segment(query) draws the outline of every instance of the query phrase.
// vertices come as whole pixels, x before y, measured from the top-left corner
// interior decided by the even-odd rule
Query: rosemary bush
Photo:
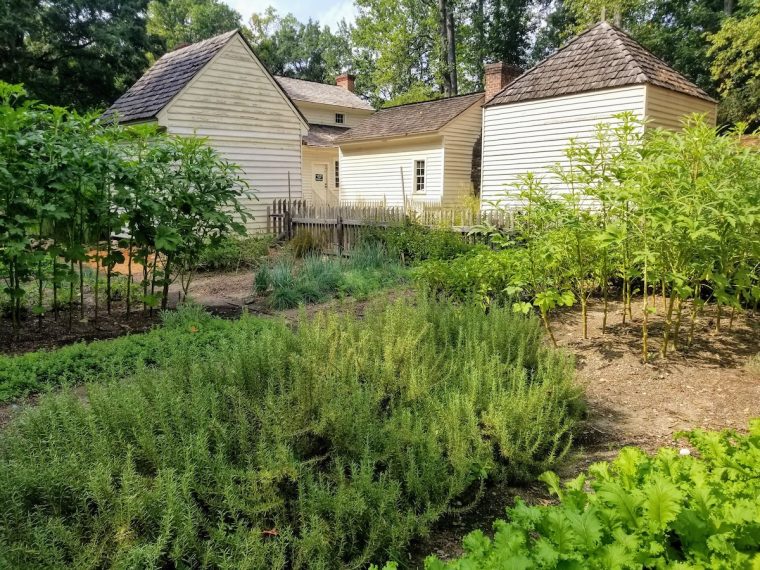
[[[90,385],[85,403],[70,394],[48,396],[6,428],[0,439],[0,567],[153,568],[202,567],[241,568],[358,568],[374,561],[400,557],[411,539],[424,533],[466,493],[476,493],[487,476],[528,476],[548,467],[566,451],[581,408],[569,358],[542,345],[538,321],[495,308],[486,316],[480,308],[436,303],[422,299],[413,304],[379,302],[367,309],[363,318],[325,313],[294,328],[273,322],[252,336],[242,328],[209,351],[177,355],[164,369],[143,371],[130,381]]]

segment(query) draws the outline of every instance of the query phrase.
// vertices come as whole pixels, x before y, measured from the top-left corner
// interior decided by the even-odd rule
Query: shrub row
[[[261,236],[226,236],[218,240],[218,243],[210,243],[201,250],[198,266],[198,271],[237,271],[243,269],[250,269],[258,267],[262,262],[275,242],[274,236],[265,235]]]
[[[469,251],[473,246],[466,241],[458,234],[447,228],[430,228],[414,223],[408,223],[401,226],[393,226],[386,228],[378,228],[367,232],[363,237],[364,242],[381,244],[391,257],[409,262],[414,262],[431,259],[436,260],[451,259]]]
[[[518,499],[516,506],[508,511],[509,521],[499,520],[494,525],[495,535],[492,540],[477,530],[464,539],[465,555],[459,559],[447,563],[430,556],[425,563],[426,570],[491,570],[506,568],[577,568],[607,570],[635,568],[710,568],[753,569],[760,566],[760,420],[754,420],[747,436],[728,431],[720,433],[696,431],[685,435],[698,455],[680,455],[671,448],[661,449],[654,458],[635,448],[624,448],[614,462],[593,464],[589,472],[562,486],[554,473],[546,473],[542,478],[559,501],[560,505],[528,507]],[[386,570],[396,568],[396,564],[388,564]]]
[[[644,130],[640,122],[627,112],[610,122],[600,123],[587,141],[572,140],[567,147],[565,165],[554,168],[551,175],[541,178],[529,172],[506,189],[501,201],[488,206],[512,211],[519,205],[514,227],[506,229],[484,224],[474,228],[503,253],[455,259],[449,268],[435,262],[421,277],[452,295],[470,292],[486,303],[499,296],[509,296],[518,311],[538,310],[552,341],[551,316],[558,307],[579,304],[582,337],[588,337],[587,305],[593,294],[598,293],[603,300],[602,333],[606,332],[609,300],[617,296],[623,305],[622,322],[633,318],[633,296],[642,294],[641,358],[646,361],[650,355],[649,318],[657,310],[664,316],[659,354],[665,359],[669,351],[693,344],[696,319],[708,299],[716,304],[715,331],[719,333],[726,320],[729,329],[738,310],[759,306],[760,298],[760,155],[742,145],[742,131],[724,132],[712,127],[701,117],[689,117],[680,132]],[[662,305],[649,300],[656,295],[662,296]],[[477,264],[489,262],[489,271],[483,271]],[[556,182],[568,190],[558,194]]]
[[[467,493],[475,493],[487,476],[527,477],[546,468],[568,448],[580,405],[569,358],[542,346],[540,324],[498,309],[485,316],[478,307],[457,307],[420,300],[417,304],[380,302],[367,309],[361,320],[345,315],[322,315],[293,329],[275,322],[250,335],[245,321],[203,358],[178,355],[165,369],[141,371],[132,381],[89,385],[86,403],[70,394],[49,395],[6,428],[0,443],[0,567],[152,568],[203,567],[236,568],[358,568],[374,561],[400,557],[411,539],[423,533]]]

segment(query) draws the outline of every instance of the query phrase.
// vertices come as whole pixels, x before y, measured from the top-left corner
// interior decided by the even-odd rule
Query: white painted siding
[[[648,121],[648,127],[676,130],[680,130],[682,126],[681,122],[684,117],[693,113],[705,114],[710,124],[714,126],[716,121],[717,104],[702,99],[679,93],[660,87],[652,85],[647,85],[646,92],[646,114]]]
[[[442,197],[443,153],[441,136],[417,141],[378,141],[372,144],[351,145],[341,146],[340,151],[341,176],[340,185],[340,201],[365,202],[385,201],[390,207],[402,205],[404,192],[409,200],[440,203]],[[426,189],[423,195],[414,193],[414,164],[416,160],[426,160]],[[404,191],[402,192],[402,171]]]
[[[466,198],[473,194],[472,171],[473,148],[482,131],[482,106],[484,98],[480,100],[445,126],[441,131],[444,136],[444,177],[443,206],[459,206],[464,204]]]
[[[529,172],[534,172],[557,193],[566,191],[550,170],[556,163],[566,164],[564,153],[570,138],[590,140],[598,123],[612,119],[612,115],[625,111],[630,111],[640,118],[644,118],[645,96],[645,85],[624,87],[484,108],[482,176],[481,192],[483,208],[488,208],[488,201],[504,200],[505,191],[514,189],[519,177]]]
[[[295,104],[305,117],[310,124],[350,127],[355,126],[365,118],[372,114],[374,111],[349,108],[345,107],[319,104],[294,100]],[[336,123],[335,118],[336,113],[342,113],[344,116],[344,123],[340,124]]]
[[[288,196],[288,173],[290,173],[293,198],[301,198],[301,137],[306,134],[306,127],[299,116],[240,38],[235,37],[175,98],[158,116],[158,121],[170,134],[204,136],[209,138],[209,143],[227,159],[241,166],[245,178],[258,199],[246,201],[247,208],[256,218],[248,224],[251,231],[260,231],[267,227],[266,208],[274,198],[283,198]]]
[[[338,189],[335,185],[335,161],[339,161],[339,153],[337,147],[327,148],[319,148],[304,146],[303,151],[302,186],[304,199],[314,203],[323,203],[315,198],[312,192],[313,170],[313,164],[327,164],[328,186],[329,203],[333,204],[337,204],[338,200]]]

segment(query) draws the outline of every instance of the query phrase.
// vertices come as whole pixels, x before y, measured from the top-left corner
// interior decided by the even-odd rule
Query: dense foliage
[[[598,463],[591,466],[588,473],[561,486],[557,475],[549,472],[541,477],[559,501],[558,505],[529,507],[518,499],[516,506],[508,510],[508,520],[494,523],[495,535],[491,540],[478,530],[464,538],[465,555],[449,563],[430,556],[425,563],[426,570],[486,570],[506,568],[576,568],[608,570],[630,568],[717,568],[748,569],[760,567],[760,424],[760,420],[755,420],[747,436],[728,431],[720,433],[696,431],[685,435],[697,455],[679,455],[673,448],[663,448],[652,458],[636,448],[625,448],[613,463]]]
[[[27,84],[34,96],[48,103],[73,105],[81,111],[109,105],[154,61],[166,51],[237,28],[251,41],[258,55],[272,73],[329,83],[341,72],[352,71],[357,75],[357,90],[376,106],[422,100],[483,89],[483,62],[502,61],[525,69],[556,50],[573,35],[604,17],[618,24],[664,61],[712,94],[725,96],[722,117],[728,121],[750,120],[756,111],[755,42],[758,35],[755,0],[612,0],[374,0],[354,0],[355,22],[318,20],[318,13],[302,22],[292,14],[281,14],[272,6],[252,14],[242,14],[220,0],[131,0],[124,2],[81,0],[16,0],[0,13],[0,80]],[[323,10],[323,19],[337,12],[338,4]]]
[[[85,265],[95,266],[95,319],[98,312],[99,287],[106,289],[109,313],[113,267],[119,263],[128,262],[127,308],[130,312],[133,260],[142,266],[142,299],[144,307],[167,303],[169,283],[180,275],[185,292],[205,245],[217,242],[230,232],[243,232],[247,216],[238,200],[247,192],[245,182],[238,176],[238,167],[225,161],[199,137],[168,137],[151,126],[128,128],[102,122],[96,117],[28,101],[21,87],[0,83],[0,276],[4,281],[14,326],[18,326],[29,282],[35,283],[35,313],[40,315],[52,309],[57,317],[64,303],[68,304],[69,323],[73,317],[75,302],[79,305],[80,318],[84,317],[84,291]],[[126,234],[122,251],[111,237]]]
[[[204,246],[199,256],[198,265],[198,271],[237,271],[259,267],[275,244],[275,237],[268,235],[250,235],[243,237],[236,235],[231,235]]]
[[[140,372],[133,380],[88,386],[86,403],[71,394],[50,395],[5,428],[0,439],[0,567],[128,567],[357,568],[370,562],[400,556],[411,539],[423,533],[467,491],[475,494],[488,476],[525,477],[552,464],[568,447],[580,406],[572,382],[573,366],[567,357],[542,347],[539,324],[499,309],[485,316],[478,307],[457,307],[420,300],[413,304],[380,302],[357,317],[323,314],[294,328],[273,322],[251,334],[247,321],[212,352],[203,347],[189,347],[162,369]]]
[[[149,54],[156,49],[146,30],[146,7],[149,0],[4,0],[0,5],[0,81],[25,84],[33,96],[49,104],[64,105],[75,104],[79,110],[86,110],[112,102],[140,77],[149,64]]]
[[[551,336],[549,316],[555,308],[576,303],[581,305],[583,334],[587,336],[586,309],[591,294],[599,293],[604,301],[606,327],[608,301],[616,285],[624,306],[622,318],[631,317],[634,292],[643,293],[642,355],[648,359],[648,317],[659,309],[666,320],[659,354],[665,357],[672,346],[693,340],[695,319],[707,300],[717,304],[716,330],[720,330],[730,309],[729,327],[736,311],[760,302],[760,155],[740,145],[740,132],[720,134],[697,116],[686,121],[683,132],[651,131],[643,141],[642,128],[630,115],[622,114],[611,124],[599,124],[592,142],[572,141],[566,151],[569,166],[555,169],[554,176],[570,190],[559,198],[552,195],[547,184],[532,175],[526,175],[516,189],[507,191],[507,200],[520,203],[515,230],[505,233],[488,225],[480,228],[499,249],[493,251],[480,249],[451,262],[430,262],[417,269],[417,279],[430,290],[459,298],[475,296],[482,302],[508,301],[516,311],[527,312],[536,306]],[[650,299],[659,292],[663,305]]]
[[[747,0],[740,3],[738,13],[725,20],[719,31],[710,37],[711,44],[709,54],[712,59],[711,69],[713,77],[717,82],[719,91],[723,97],[720,107],[724,120],[729,122],[746,121],[750,123],[751,127],[760,128],[760,0]]]
[[[175,357],[188,351],[212,351],[225,344],[232,337],[241,338],[247,335],[252,337],[262,326],[261,322],[249,317],[238,323],[213,317],[197,306],[183,305],[176,311],[162,313],[161,326],[145,333],[129,335],[115,339],[95,341],[90,343],[81,342],[50,351],[42,350],[15,356],[0,356],[0,402],[11,401],[30,394],[48,391],[85,382],[93,383],[114,381],[130,377],[138,370],[162,366]]]
[[[368,244],[379,244],[390,256],[401,260],[406,263],[412,263],[425,260],[441,260],[454,258],[469,251],[473,246],[461,238],[463,237],[447,228],[430,228],[410,221],[402,225],[371,229],[363,234],[362,239]]]

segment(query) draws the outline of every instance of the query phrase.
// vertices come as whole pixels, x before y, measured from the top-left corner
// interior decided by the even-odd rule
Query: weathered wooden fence
[[[303,200],[276,199],[267,209],[268,232],[289,240],[303,232],[308,232],[317,238],[326,249],[334,249],[340,252],[350,250],[367,228],[382,228],[412,222],[429,227],[445,228],[466,236],[473,227],[486,222],[508,232],[514,228],[514,213],[505,211],[492,211],[478,212],[468,208],[450,208],[417,203],[404,206],[388,206],[383,203],[342,204],[335,206],[316,205]]]

